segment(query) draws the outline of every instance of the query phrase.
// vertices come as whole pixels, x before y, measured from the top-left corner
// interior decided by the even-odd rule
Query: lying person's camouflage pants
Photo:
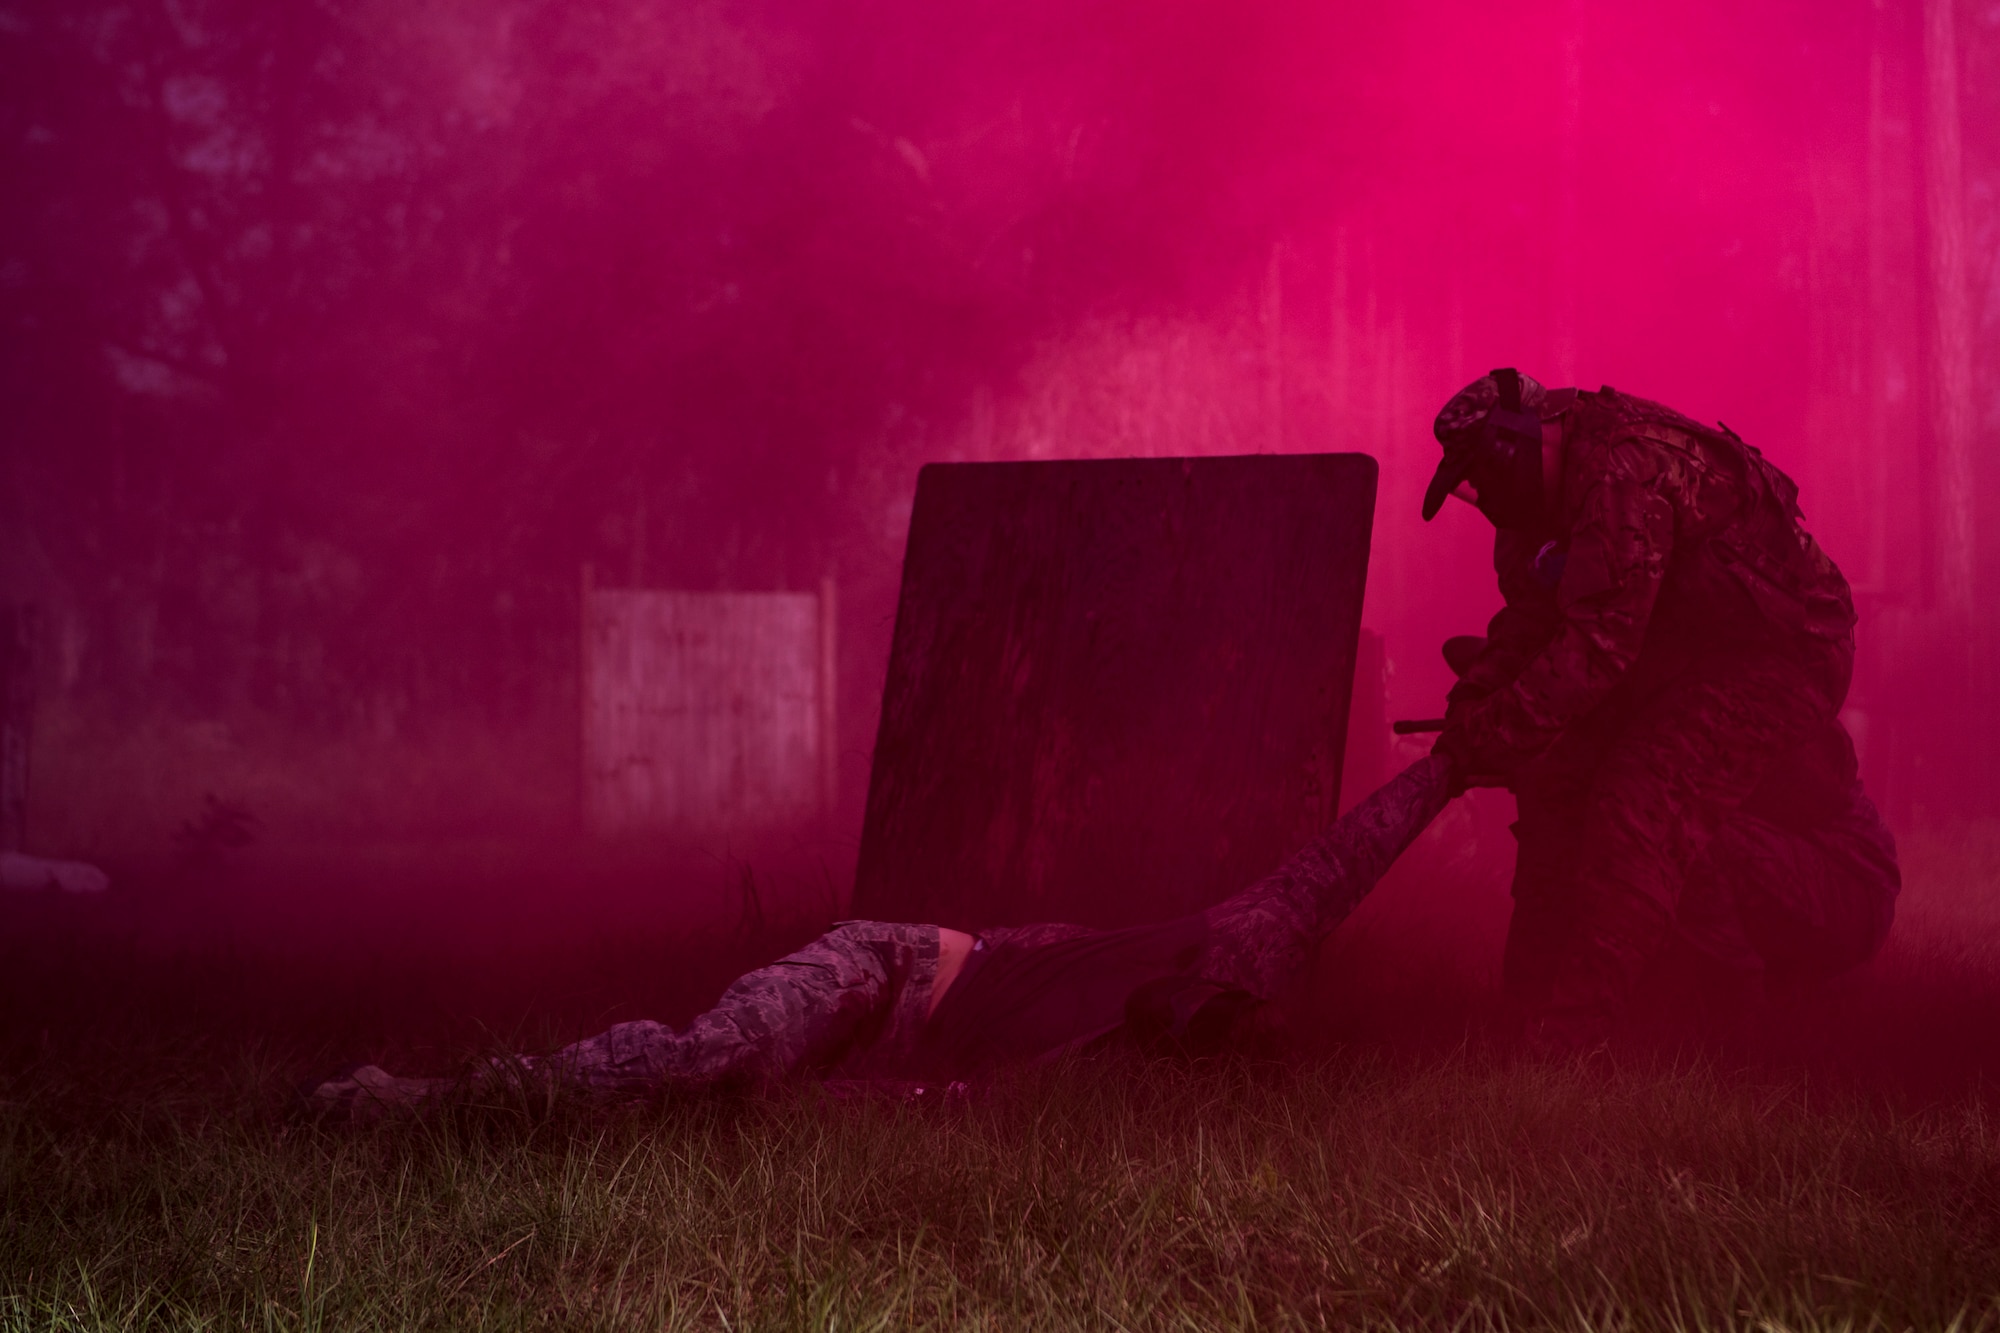
[[[522,1060],[523,1068],[592,1090],[625,1091],[775,1080],[798,1071],[821,1070],[848,1076],[885,1076],[906,1072],[927,1022],[938,965],[940,930],[932,925],[853,921],[840,924],[802,949],[731,984],[714,1007],[679,1030],[651,1021],[626,1022],[539,1060]],[[1185,976],[1255,1000],[1271,999],[1450,799],[1447,761],[1422,759],[1339,819],[1328,831],[1267,878],[1183,924],[1197,944]],[[1052,924],[982,932],[980,946],[1035,947],[1110,933]]]

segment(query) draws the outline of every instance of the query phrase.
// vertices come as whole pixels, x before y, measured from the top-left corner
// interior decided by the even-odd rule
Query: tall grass
[[[248,1051],[153,1052],[115,1091],[22,1072],[0,1112],[0,1328],[190,1327],[1145,1328],[1331,1327],[1930,1328],[1992,1324],[2000,1291],[2000,1130],[1975,1098],[1913,1112],[1792,1080],[1724,1075],[1700,1063],[1541,1065],[1466,1056],[1419,1060],[1351,1053],[1303,1065],[1157,1065],[1117,1056],[1005,1079],[964,1106],[928,1107],[802,1088],[763,1098],[674,1100],[619,1111],[470,1104],[414,1121],[338,1132],[273,1117],[273,1071]]]
[[[429,950],[365,960],[155,947],[68,903],[10,904],[0,932],[0,1330],[150,1328],[1571,1328],[1912,1329],[2000,1327],[2000,1120],[1993,1117],[1989,1076],[2000,1067],[2000,964],[1990,940],[2000,838],[1970,825],[1910,840],[1905,918],[1882,961],[1820,1001],[1789,1039],[1752,1056],[1634,1050],[1578,1065],[1520,1061],[1474,1038],[1491,979],[1462,970],[1488,947],[1467,937],[1426,958],[1414,920],[1358,921],[1331,961],[1376,960],[1330,994],[1352,1011],[1443,997],[1414,1025],[1333,1023],[1312,1051],[1279,1062],[1149,1063],[1119,1053],[1004,1078],[963,1103],[927,1106],[806,1086],[750,1098],[674,1098],[616,1109],[467,1099],[428,1117],[357,1129],[312,1125],[283,1113],[290,1081],[352,1055],[404,1070],[441,1069],[483,1046],[541,1046],[640,1012],[677,1020],[781,940],[630,938],[497,978]],[[1382,892],[1433,920],[1450,900],[1409,882]]]

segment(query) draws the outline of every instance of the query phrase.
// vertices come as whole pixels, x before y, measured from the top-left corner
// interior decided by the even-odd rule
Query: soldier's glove
[[[1460,679],[1448,692],[1446,698],[1445,726],[1434,752],[1450,753],[1460,760],[1470,760],[1470,748],[1465,736],[1466,726],[1474,709],[1490,696],[1491,690],[1482,684]],[[1448,735],[1454,739],[1449,743],[1444,739]]]
[[[1445,729],[1440,733],[1431,753],[1448,761],[1448,795],[1454,799],[1464,794],[1471,784],[1472,774],[1464,726],[1454,724],[1448,719]]]
[[[1456,635],[1445,640],[1442,646],[1442,654],[1447,665],[1454,675],[1463,681],[1485,652],[1487,641],[1483,635]]]
[[[1432,754],[1447,758],[1451,767],[1449,794],[1455,798],[1471,787],[1512,787],[1508,773],[1493,771],[1493,766],[1480,764],[1475,758],[1466,723],[1476,700],[1454,701],[1447,714],[1446,725],[1434,744]]]
[[[1446,695],[1448,723],[1460,718],[1471,705],[1487,697],[1493,690],[1489,683],[1466,678],[1484,651],[1486,640],[1481,636],[1459,635],[1446,640],[1443,646],[1443,657],[1456,678]]]
[[[1465,682],[1461,682],[1446,695],[1445,732],[1463,732],[1465,724],[1474,708],[1488,697],[1488,691],[1471,685]]]

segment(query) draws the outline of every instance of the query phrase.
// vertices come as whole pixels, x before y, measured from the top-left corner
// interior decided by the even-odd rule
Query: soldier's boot
[[[311,1117],[335,1123],[370,1123],[398,1113],[414,1113],[438,1101],[455,1086],[455,1080],[428,1078],[399,1078],[372,1064],[348,1065],[326,1077],[310,1080],[298,1089],[298,1108]]]
[[[1557,965],[1546,994],[1529,1015],[1523,1038],[1529,1051],[1557,1057],[1602,1049],[1625,1014],[1635,983],[1665,942],[1672,923],[1665,909],[1649,898],[1620,888],[1583,897],[1571,950]]]
[[[1502,990],[1516,1027],[1549,1005],[1555,979],[1563,963],[1575,949],[1575,905],[1553,893],[1525,893],[1518,889],[1502,954],[1501,973]]]

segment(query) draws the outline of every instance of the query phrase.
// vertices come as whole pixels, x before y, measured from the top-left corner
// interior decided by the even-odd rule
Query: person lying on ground
[[[623,1023],[543,1057],[521,1056],[489,1064],[478,1079],[518,1078],[546,1087],[610,1096],[772,1084],[805,1073],[847,1079],[917,1080],[946,1085],[1007,1065],[1046,1060],[1123,1032],[1143,1044],[1198,1051],[1222,1048],[1247,1014],[1276,996],[1462,786],[1447,757],[1432,756],[1418,761],[1353,808],[1273,874],[1205,911],[1157,924],[1110,930],[1055,924],[995,928],[973,934],[929,924],[844,921],[800,950],[732,982],[714,1006],[678,1030],[648,1019]],[[372,1065],[355,1068],[308,1088],[304,1100],[316,1110],[360,1115],[423,1103],[465,1083],[461,1080],[398,1078]]]

